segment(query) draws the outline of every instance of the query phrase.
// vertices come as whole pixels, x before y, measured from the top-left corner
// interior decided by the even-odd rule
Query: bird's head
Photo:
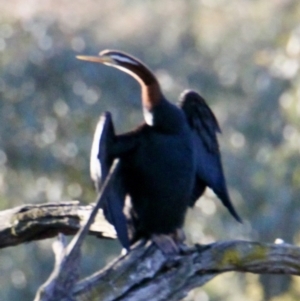
[[[77,59],[92,62],[101,63],[110,66],[114,67],[133,76],[137,81],[141,82],[141,81],[147,84],[149,80],[153,81],[153,76],[151,72],[148,67],[147,67],[141,62],[136,58],[124,52],[116,50],[104,50],[99,53],[99,56],[90,56],[82,55],[76,56]]]
[[[160,102],[163,97],[160,88],[159,84],[155,76],[148,67],[136,58],[128,54],[121,51],[115,50],[104,50],[99,53],[99,56],[91,56],[81,55],[77,56],[77,59],[93,62],[100,63],[117,68],[118,69],[129,74],[139,82],[142,88],[142,98],[143,106],[149,110],[155,105]]]
[[[101,63],[106,65],[115,67],[121,69],[122,67],[125,68],[129,69],[130,67],[128,66],[137,66],[141,64],[142,63],[132,56],[123,52],[115,50],[104,50],[99,53],[99,56],[91,56],[81,55],[77,56],[77,59],[93,62]]]

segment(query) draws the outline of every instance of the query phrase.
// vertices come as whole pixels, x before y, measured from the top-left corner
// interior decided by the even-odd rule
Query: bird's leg
[[[174,240],[175,241],[177,245],[179,250],[180,250],[180,253],[186,253],[190,251],[190,248],[183,242],[186,240],[186,236],[183,229],[181,228],[177,228],[172,235]]]
[[[174,255],[178,254],[180,250],[178,247],[178,246],[171,235],[165,234],[152,234],[151,239],[165,255]]]
[[[184,244],[184,242],[186,238],[185,234],[182,228],[177,228],[173,233],[167,234],[153,234],[151,237],[152,241],[167,255],[173,255],[181,253],[185,253],[189,248]]]
[[[174,235],[174,239],[178,244],[183,243],[184,243],[184,242],[186,238],[185,234],[182,228],[177,228],[173,234]]]

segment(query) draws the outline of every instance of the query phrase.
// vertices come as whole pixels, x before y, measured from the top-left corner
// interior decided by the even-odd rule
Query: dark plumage
[[[100,53],[99,57],[80,56],[79,59],[102,63],[115,67],[130,74],[140,83],[142,91],[142,101],[145,123],[133,132],[117,136],[114,133],[110,115],[106,114],[99,123],[94,140],[91,161],[92,178],[98,185],[103,179],[113,159],[120,158],[121,166],[115,193],[107,201],[104,209],[107,219],[115,226],[119,239],[124,247],[129,248],[130,244],[140,238],[173,234],[182,227],[187,207],[192,206],[203,193],[207,186],[212,188],[233,216],[239,221],[241,220],[232,206],[227,190],[222,168],[218,144],[216,135],[220,128],[214,115],[202,97],[195,92],[191,91],[184,92],[181,98],[181,108],[166,100],[154,75],[147,67],[138,60],[127,54],[117,51],[106,50]],[[125,216],[123,212],[125,195],[129,195],[131,202],[129,208],[127,206]],[[163,242],[160,247],[166,248]]]
[[[221,133],[219,125],[213,113],[204,100],[199,94],[193,91],[185,91],[181,96],[181,106],[187,117],[188,122],[192,131],[196,166],[196,175],[194,189],[189,205],[192,207],[205,190],[206,186],[210,187],[220,199],[237,221],[241,222],[240,218],[233,207],[227,190],[226,183],[223,171],[217,138],[217,132]]]

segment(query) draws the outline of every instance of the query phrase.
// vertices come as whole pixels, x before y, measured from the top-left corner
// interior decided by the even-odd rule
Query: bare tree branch
[[[54,249],[55,255],[55,266],[53,271],[46,283],[41,286],[36,294],[35,301],[55,301],[64,299],[70,301],[74,301],[72,290],[79,277],[79,271],[81,252],[81,247],[85,237],[87,234],[91,225],[96,217],[98,210],[102,206],[113,187],[114,180],[113,179],[116,175],[117,171],[120,167],[119,160],[115,159],[111,168],[99,193],[96,204],[89,217],[68,245],[66,245],[63,240],[63,235],[60,235],[59,245]]]
[[[26,205],[6,210],[0,212],[0,248],[16,245],[26,242],[54,237],[61,233],[68,235],[74,235],[76,233],[89,217],[94,206],[95,205],[90,205],[84,206],[80,205],[78,201],[70,201],[71,202],[41,204],[39,205]],[[116,234],[114,228],[105,219],[101,210],[99,210],[94,222],[89,229],[89,234],[102,238],[115,238]]]
[[[189,249],[179,256],[168,258],[154,245],[149,243],[135,247],[129,254],[120,257],[101,271],[87,278],[75,283],[71,291],[72,300],[103,300],[107,301],[140,300],[180,300],[193,288],[201,286],[217,275],[228,271],[249,272],[263,274],[285,274],[300,275],[300,248],[286,244],[264,244],[255,242],[237,241],[219,242],[205,246],[196,246]],[[91,212],[92,206],[80,206],[78,202],[69,202],[65,203],[23,206],[0,212],[0,247],[19,244],[23,242],[55,236],[59,231],[69,235],[77,232],[81,225],[85,223]],[[89,234],[96,235],[100,237],[115,236],[114,230],[104,219],[100,210],[95,221],[92,225]],[[62,259],[66,254],[61,243],[56,245],[56,257]]]
[[[159,301],[168,300],[173,301],[182,299],[191,289],[201,286],[219,274],[230,271],[247,272],[262,274],[285,274],[300,275],[300,248],[286,244],[264,244],[255,242],[239,241],[226,241],[204,246],[196,246],[187,250],[180,256],[167,258],[155,245],[148,243],[147,245],[137,247],[124,257],[120,257],[106,268],[90,277],[79,282],[73,289],[75,300],[132,301],[154,300]]]

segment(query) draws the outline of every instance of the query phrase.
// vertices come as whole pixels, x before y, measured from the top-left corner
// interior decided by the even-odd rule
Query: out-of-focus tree
[[[237,225],[209,191],[187,218],[186,230],[189,241],[204,243],[220,239],[240,238],[273,242],[278,237],[290,243],[299,243],[299,230],[300,134],[299,60],[300,54],[300,5],[297,0],[257,1],[221,0],[183,1],[179,0],[151,1],[66,1],[13,1],[1,1],[0,24],[0,50],[1,54],[0,101],[0,183],[1,209],[12,207],[21,203],[48,202],[74,198],[89,202],[95,197],[89,178],[88,160],[93,129],[100,113],[107,110],[112,112],[119,133],[135,127],[142,120],[138,85],[128,76],[110,68],[76,61],[76,54],[94,54],[106,48],[118,48],[133,54],[148,64],[156,73],[169,99],[176,101],[180,92],[187,87],[200,91],[215,111],[223,130],[220,140],[222,148],[223,162],[232,199],[245,221],[243,225]],[[52,259],[49,249],[50,240],[0,251],[0,300],[31,300],[37,288],[51,271]],[[300,295],[295,278],[274,277],[238,276],[229,273],[208,284],[206,290],[195,290],[186,300],[298,300]],[[119,250],[118,244],[89,239],[85,250],[83,268],[85,274],[96,269],[95,262],[100,266],[111,259]]]

